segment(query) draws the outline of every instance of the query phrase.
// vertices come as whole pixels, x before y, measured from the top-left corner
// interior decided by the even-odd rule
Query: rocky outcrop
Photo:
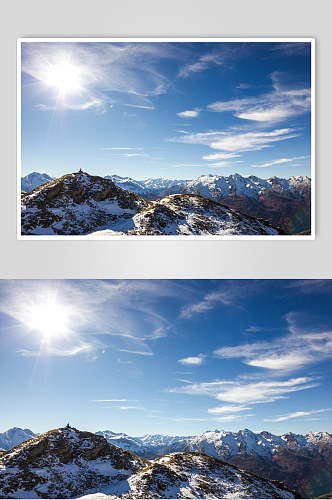
[[[283,234],[278,228],[274,227],[266,220],[248,216],[229,208],[222,204],[201,196],[192,194],[175,194],[157,201],[134,217],[135,227],[130,234],[153,235],[272,235]]]
[[[0,455],[0,498],[21,498],[23,493],[25,498],[57,498],[76,497],[83,494],[109,488],[117,495],[128,489],[128,479],[132,474],[146,466],[148,462],[127,451],[108,443],[103,437],[87,432],[83,432],[71,427],[66,427],[53,430],[26,441],[5,452]]]
[[[101,436],[67,426],[47,432],[24,442],[7,451],[0,454],[0,498],[73,498],[84,495],[94,494],[99,492],[119,498],[200,498],[204,497],[219,498],[231,497],[242,498],[295,498],[296,494],[279,483],[260,478],[253,474],[246,473],[231,465],[201,453],[175,453],[151,462],[138,457],[129,451],[120,448],[109,443]]]
[[[21,196],[22,207],[21,216],[21,225],[22,235],[77,235],[88,234],[98,229],[130,230],[133,226],[132,217],[143,209],[148,207],[151,203],[138,195],[117,187],[111,180],[81,172],[64,176],[46,183]]]

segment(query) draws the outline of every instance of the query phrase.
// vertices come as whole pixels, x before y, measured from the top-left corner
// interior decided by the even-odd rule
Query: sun
[[[63,98],[68,94],[78,93],[82,88],[83,83],[82,78],[82,72],[81,68],[70,61],[69,59],[63,58],[54,63],[49,64],[46,68],[43,78],[43,82],[48,86],[53,87],[57,90],[58,97]]]
[[[38,303],[32,304],[27,312],[25,320],[26,325],[32,330],[38,331],[46,339],[64,335],[70,332],[70,310],[64,305],[59,303],[53,299],[47,299]]]

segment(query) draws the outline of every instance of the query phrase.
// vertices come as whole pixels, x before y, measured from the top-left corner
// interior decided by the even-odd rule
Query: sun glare
[[[53,300],[48,300],[37,304],[33,304],[28,312],[26,319],[26,324],[30,329],[39,331],[45,338],[49,338],[62,335],[67,333],[70,331],[69,318],[69,310],[65,306],[60,304]]]
[[[47,85],[53,87],[57,90],[59,97],[64,98],[68,94],[79,92],[82,88],[82,72],[80,68],[68,60],[64,59],[57,62],[58,63],[51,64],[47,67],[43,81]]]

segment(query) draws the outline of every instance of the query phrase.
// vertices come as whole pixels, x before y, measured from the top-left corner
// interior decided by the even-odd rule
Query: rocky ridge
[[[199,195],[187,194],[172,195],[156,201],[150,201],[137,194],[118,187],[112,180],[90,175],[80,171],[48,182],[22,195],[21,230],[23,235],[88,235],[92,236],[129,235],[133,236],[146,235],[272,235],[283,234],[281,231],[263,219],[244,215],[219,203]]]
[[[114,175],[106,176],[105,179],[111,180],[117,186],[137,194],[149,201],[154,201],[175,194],[195,194],[222,203],[228,207],[253,217],[266,219],[275,227],[279,227],[287,234],[310,234],[311,216],[311,179],[306,176],[293,176],[287,179],[276,177],[265,179],[254,176],[244,177],[238,174],[233,174],[229,176],[224,176],[209,174],[190,180],[155,178],[140,180]],[[22,178],[22,190],[27,191],[45,182],[51,178],[46,174],[32,173]]]
[[[103,437],[87,432],[83,432],[71,427],[66,427],[53,430],[23,442],[0,455],[0,498],[58,498],[75,497],[88,493],[93,493],[101,489],[112,494],[119,495],[128,490],[128,479],[133,473],[147,466],[147,461],[127,451],[108,443]]]
[[[124,434],[109,434],[110,430],[101,433],[111,442],[132,450],[139,455],[148,459],[159,457],[169,453],[190,451],[195,452],[199,451],[207,455],[224,460],[246,470],[274,480],[284,481],[288,487],[297,491],[304,497],[312,498],[332,490],[332,473],[330,465],[332,460],[332,435],[325,432],[312,432],[305,435],[287,433],[281,436],[274,435],[266,431],[255,433],[247,429],[236,432],[219,430],[209,431],[197,436],[172,436],[150,435],[138,437],[131,437]]]
[[[81,172],[76,172],[50,181],[34,189],[28,193],[22,193],[22,205],[21,220],[22,234],[39,235],[74,235],[87,234],[99,229],[109,228],[117,231],[128,230],[133,227],[132,219],[135,214],[149,206],[150,202],[137,195],[116,186],[111,180]]]
[[[69,426],[53,430],[32,438],[0,454],[0,497],[9,498],[74,498],[78,496],[101,493],[116,498],[206,498],[296,498],[295,492],[288,489],[281,483],[260,478],[219,460],[201,453],[175,453],[151,462],[138,457],[131,452],[110,444],[101,436],[81,431]]]

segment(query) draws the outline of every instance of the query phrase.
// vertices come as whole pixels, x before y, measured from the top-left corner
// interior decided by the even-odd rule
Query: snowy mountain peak
[[[236,467],[204,454],[195,452],[175,453],[150,462],[140,458],[128,451],[109,444],[104,437],[68,426],[43,433],[18,445],[6,452],[0,452],[0,497],[5,498],[73,498],[83,495],[102,493],[128,499],[151,498],[199,498],[208,496],[214,498],[296,498],[295,493],[280,483],[262,478],[242,471]]]
[[[296,498],[295,492],[288,489],[281,483],[267,480],[240,470],[238,468],[202,453],[187,452],[170,454],[152,462],[150,466],[134,475],[129,481],[131,488],[130,498],[162,498],[166,499],[183,498],[239,498]]]
[[[132,474],[146,466],[147,462],[126,450],[122,450],[108,443],[105,438],[70,427],[65,427],[50,431],[19,444],[7,452],[0,453],[0,497],[11,498],[60,498],[73,497],[91,492],[96,492],[101,487],[111,490],[117,496],[128,489],[128,479]]]
[[[5,449],[9,449],[22,442],[32,437],[37,436],[29,429],[22,429],[17,427],[13,427],[5,432],[0,434],[0,448]]]
[[[280,227],[285,234],[295,234],[299,233],[310,234],[311,214],[311,179],[306,176],[293,176],[288,179],[273,177],[269,179],[263,179],[253,175],[246,177],[237,173],[227,176],[223,176],[212,174],[203,175],[195,179],[187,180],[156,178],[141,180],[115,175],[106,176],[105,181],[113,181],[116,186],[125,190],[130,195],[138,195],[148,200],[153,201],[177,194],[194,194],[222,203],[228,207],[253,217],[266,219],[275,227]],[[47,187],[51,178],[43,179],[44,174],[32,173],[22,179],[22,191],[28,191],[45,182]],[[48,212],[41,217],[43,224],[38,234],[69,234],[67,233],[58,233],[64,229],[56,225],[48,230],[45,226],[51,217]],[[126,232],[134,227],[133,220],[127,220],[128,224],[121,228],[121,224],[113,228],[111,224],[103,226],[111,232],[115,231]],[[85,173],[68,174],[71,178],[76,175],[76,181],[80,180],[81,184],[85,184],[84,177],[90,175]],[[41,176],[40,180],[29,181],[29,176]],[[103,227],[98,227],[99,235],[106,234],[102,232]],[[108,220],[107,214],[103,213],[102,220]],[[89,176],[90,179],[103,179],[97,176]],[[89,206],[85,206],[84,210],[89,213]],[[97,220],[101,214],[97,213]]]
[[[28,192],[37,187],[53,179],[52,177],[45,173],[32,172],[21,179],[21,190],[24,192]]]
[[[60,234],[74,235],[91,233],[95,230],[108,229],[115,231],[124,231],[133,228],[133,216],[143,209],[148,207],[150,203],[137,194],[127,191],[115,185],[112,180],[88,174],[80,171],[63,176],[22,195],[22,234],[45,234],[49,235]]]

